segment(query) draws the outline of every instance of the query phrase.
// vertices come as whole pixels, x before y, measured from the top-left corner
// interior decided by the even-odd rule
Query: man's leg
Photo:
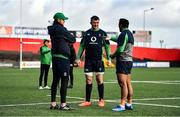
[[[44,68],[43,64],[41,64],[40,69],[39,84],[39,87],[42,86],[42,81],[44,72]]]
[[[44,82],[44,87],[46,87],[47,86],[48,74],[50,66],[51,65],[46,65],[45,69]]]
[[[126,81],[127,83],[127,75],[125,74],[118,73],[117,76],[118,81],[119,85],[121,88],[121,98],[120,105],[125,106],[126,101],[128,93],[128,89],[127,85]]]
[[[105,103],[104,98],[104,87],[103,78],[103,74],[99,73],[101,74],[97,74],[96,77],[96,79],[98,87],[99,99],[98,106],[100,107],[104,107]]]
[[[84,102],[78,105],[83,107],[87,106],[91,106],[90,98],[91,98],[92,87],[93,73],[85,73],[86,81],[86,97],[85,102]]]
[[[56,100],[57,86],[59,82],[60,78],[59,73],[58,63],[59,64],[58,60],[55,58],[54,57],[52,62],[54,63],[52,63],[53,67],[52,65],[53,75],[53,79],[51,87],[51,106],[56,106]]]
[[[127,80],[127,84],[128,92],[127,99],[129,104],[132,104],[133,90],[131,82],[131,75],[129,73]]]
[[[97,74],[96,77],[97,84],[98,86],[99,100],[104,99],[104,87],[103,78],[103,74]]]
[[[88,74],[85,75],[86,79],[86,101],[90,102],[91,95],[92,89],[92,83],[93,79],[92,81],[93,77],[92,75],[86,75]]]

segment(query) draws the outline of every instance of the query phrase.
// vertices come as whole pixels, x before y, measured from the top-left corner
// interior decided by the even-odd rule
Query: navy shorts
[[[133,62],[131,61],[123,61],[117,60],[116,63],[116,73],[129,74],[131,74],[131,70],[133,65]]]
[[[104,68],[104,62],[100,60],[99,61],[97,60],[86,60],[88,59],[85,60],[84,71],[85,73],[92,72],[104,72],[105,71]]]

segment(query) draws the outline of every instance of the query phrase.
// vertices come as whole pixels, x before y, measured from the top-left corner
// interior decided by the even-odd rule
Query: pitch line
[[[0,105],[0,107],[10,107],[23,106],[30,106],[41,105],[45,105],[49,104],[50,106],[50,102],[44,102],[46,103],[42,102],[44,103],[33,103],[19,104],[12,104],[4,105]],[[67,102],[70,103],[79,103],[83,101],[70,101],[72,102]]]
[[[180,97],[172,97],[170,98],[150,98],[138,99],[132,99],[135,100],[144,100],[148,101],[157,100],[175,100],[173,99],[177,100],[180,99]]]
[[[4,105],[0,105],[0,107],[7,107],[22,106],[29,106],[42,105],[46,105],[51,103],[49,102],[47,103],[34,103],[20,104],[12,104]],[[155,106],[161,107],[180,108],[180,106],[170,105],[155,104],[143,103],[138,103],[134,102],[133,104],[140,105]],[[162,100],[167,99],[165,100],[170,99],[180,99],[180,97],[173,97],[171,98],[151,98],[137,99],[133,99],[136,100]],[[67,98],[76,99],[84,100],[84,98],[80,97],[75,97],[67,96]],[[118,101],[116,100],[104,100],[107,102],[113,102],[114,103]],[[70,103],[79,103],[83,101],[70,101],[72,102],[67,102]],[[99,100],[95,99],[90,99],[94,102],[96,102]],[[46,95],[49,96],[51,95]],[[58,95],[57,97],[59,97]]]
[[[161,107],[171,107],[169,108],[173,107],[176,108],[180,108],[180,106],[170,105],[155,104],[143,103],[139,103],[133,102],[133,104],[140,105],[154,106]],[[132,99],[135,100],[167,100],[176,99],[180,99],[180,97],[173,97],[171,98],[151,98],[137,99]],[[81,99],[79,100],[83,99],[84,101],[84,98],[80,97],[73,97],[67,96],[67,98],[76,99]],[[118,101],[116,100],[104,100],[107,102],[111,102],[116,103],[114,102],[119,102],[119,99]],[[97,102],[99,100],[95,99],[90,99],[94,102]],[[46,95],[49,96],[51,95]],[[56,96],[59,97],[61,96]]]
[[[180,108],[180,106],[168,105],[156,104],[143,103],[132,103],[138,105],[153,106],[162,107],[166,107],[173,108],[171,107],[176,108]]]
[[[133,83],[146,83],[159,84],[180,84],[180,81],[130,81]],[[112,81],[103,82],[107,84],[113,84],[118,82],[114,80],[110,80]]]

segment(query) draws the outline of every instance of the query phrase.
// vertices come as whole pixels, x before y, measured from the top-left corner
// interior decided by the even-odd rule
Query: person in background
[[[50,35],[52,48],[51,47],[52,59],[52,65],[53,75],[53,79],[51,87],[51,104],[50,109],[71,110],[73,109],[66,103],[66,101],[67,89],[69,77],[70,65],[70,49],[69,44],[71,43],[75,43],[75,38],[64,26],[65,20],[69,19],[63,13],[59,12],[57,12],[54,16],[54,21],[52,25],[50,26],[48,26],[48,34]],[[57,105],[56,100],[57,87],[59,83],[60,81],[60,107]]]
[[[40,47],[40,63],[41,61],[40,70],[39,83],[39,87],[40,91],[42,89],[50,89],[50,88],[47,84],[48,78],[48,74],[50,66],[52,60],[51,51],[49,47],[48,48],[49,40],[45,39],[44,38],[43,46]],[[44,88],[42,85],[43,77],[44,75]]]
[[[119,104],[114,108],[111,110],[116,111],[132,110],[133,108],[132,101],[133,93],[133,89],[131,83],[131,71],[133,63],[132,54],[134,42],[134,38],[132,34],[129,30],[128,28],[129,26],[129,22],[127,19],[121,18],[119,21],[119,29],[121,33],[120,34],[116,42],[117,42],[117,48],[115,52],[111,56],[112,59],[116,57],[116,72],[118,83],[121,89],[121,95],[120,104]],[[127,103],[126,101],[127,99]]]
[[[68,88],[73,88],[74,75],[73,74],[73,69],[76,57],[76,54],[75,49],[73,45],[74,44],[69,44],[71,56],[70,54],[70,70],[69,83]]]
[[[95,73],[97,84],[98,87],[97,87],[99,95],[99,99],[98,104],[99,107],[104,107],[105,103],[104,98],[104,89],[103,76],[105,69],[104,70],[103,53],[103,47],[105,47],[107,59],[108,60],[107,63],[109,67],[111,63],[110,56],[110,45],[109,41],[105,39],[107,36],[106,32],[100,29],[99,26],[99,22],[100,20],[98,16],[92,16],[90,21],[91,27],[90,29],[86,31],[80,43],[80,46],[78,52],[76,63],[80,64],[80,59],[84,50],[85,50],[85,62],[84,71],[86,79],[86,96],[85,101],[78,105],[81,106],[85,107],[87,106],[91,106],[92,104],[90,101],[93,83],[93,72]]]

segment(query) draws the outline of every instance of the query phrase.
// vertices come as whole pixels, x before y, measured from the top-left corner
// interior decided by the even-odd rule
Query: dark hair
[[[49,40],[43,40],[45,41],[42,43],[46,44],[44,43],[49,42]]]
[[[92,16],[91,19],[91,23],[92,21],[93,20],[100,20],[98,16]]]
[[[129,21],[127,19],[123,18],[122,17],[119,21],[119,25],[122,25],[123,28],[128,28],[129,26]]]

